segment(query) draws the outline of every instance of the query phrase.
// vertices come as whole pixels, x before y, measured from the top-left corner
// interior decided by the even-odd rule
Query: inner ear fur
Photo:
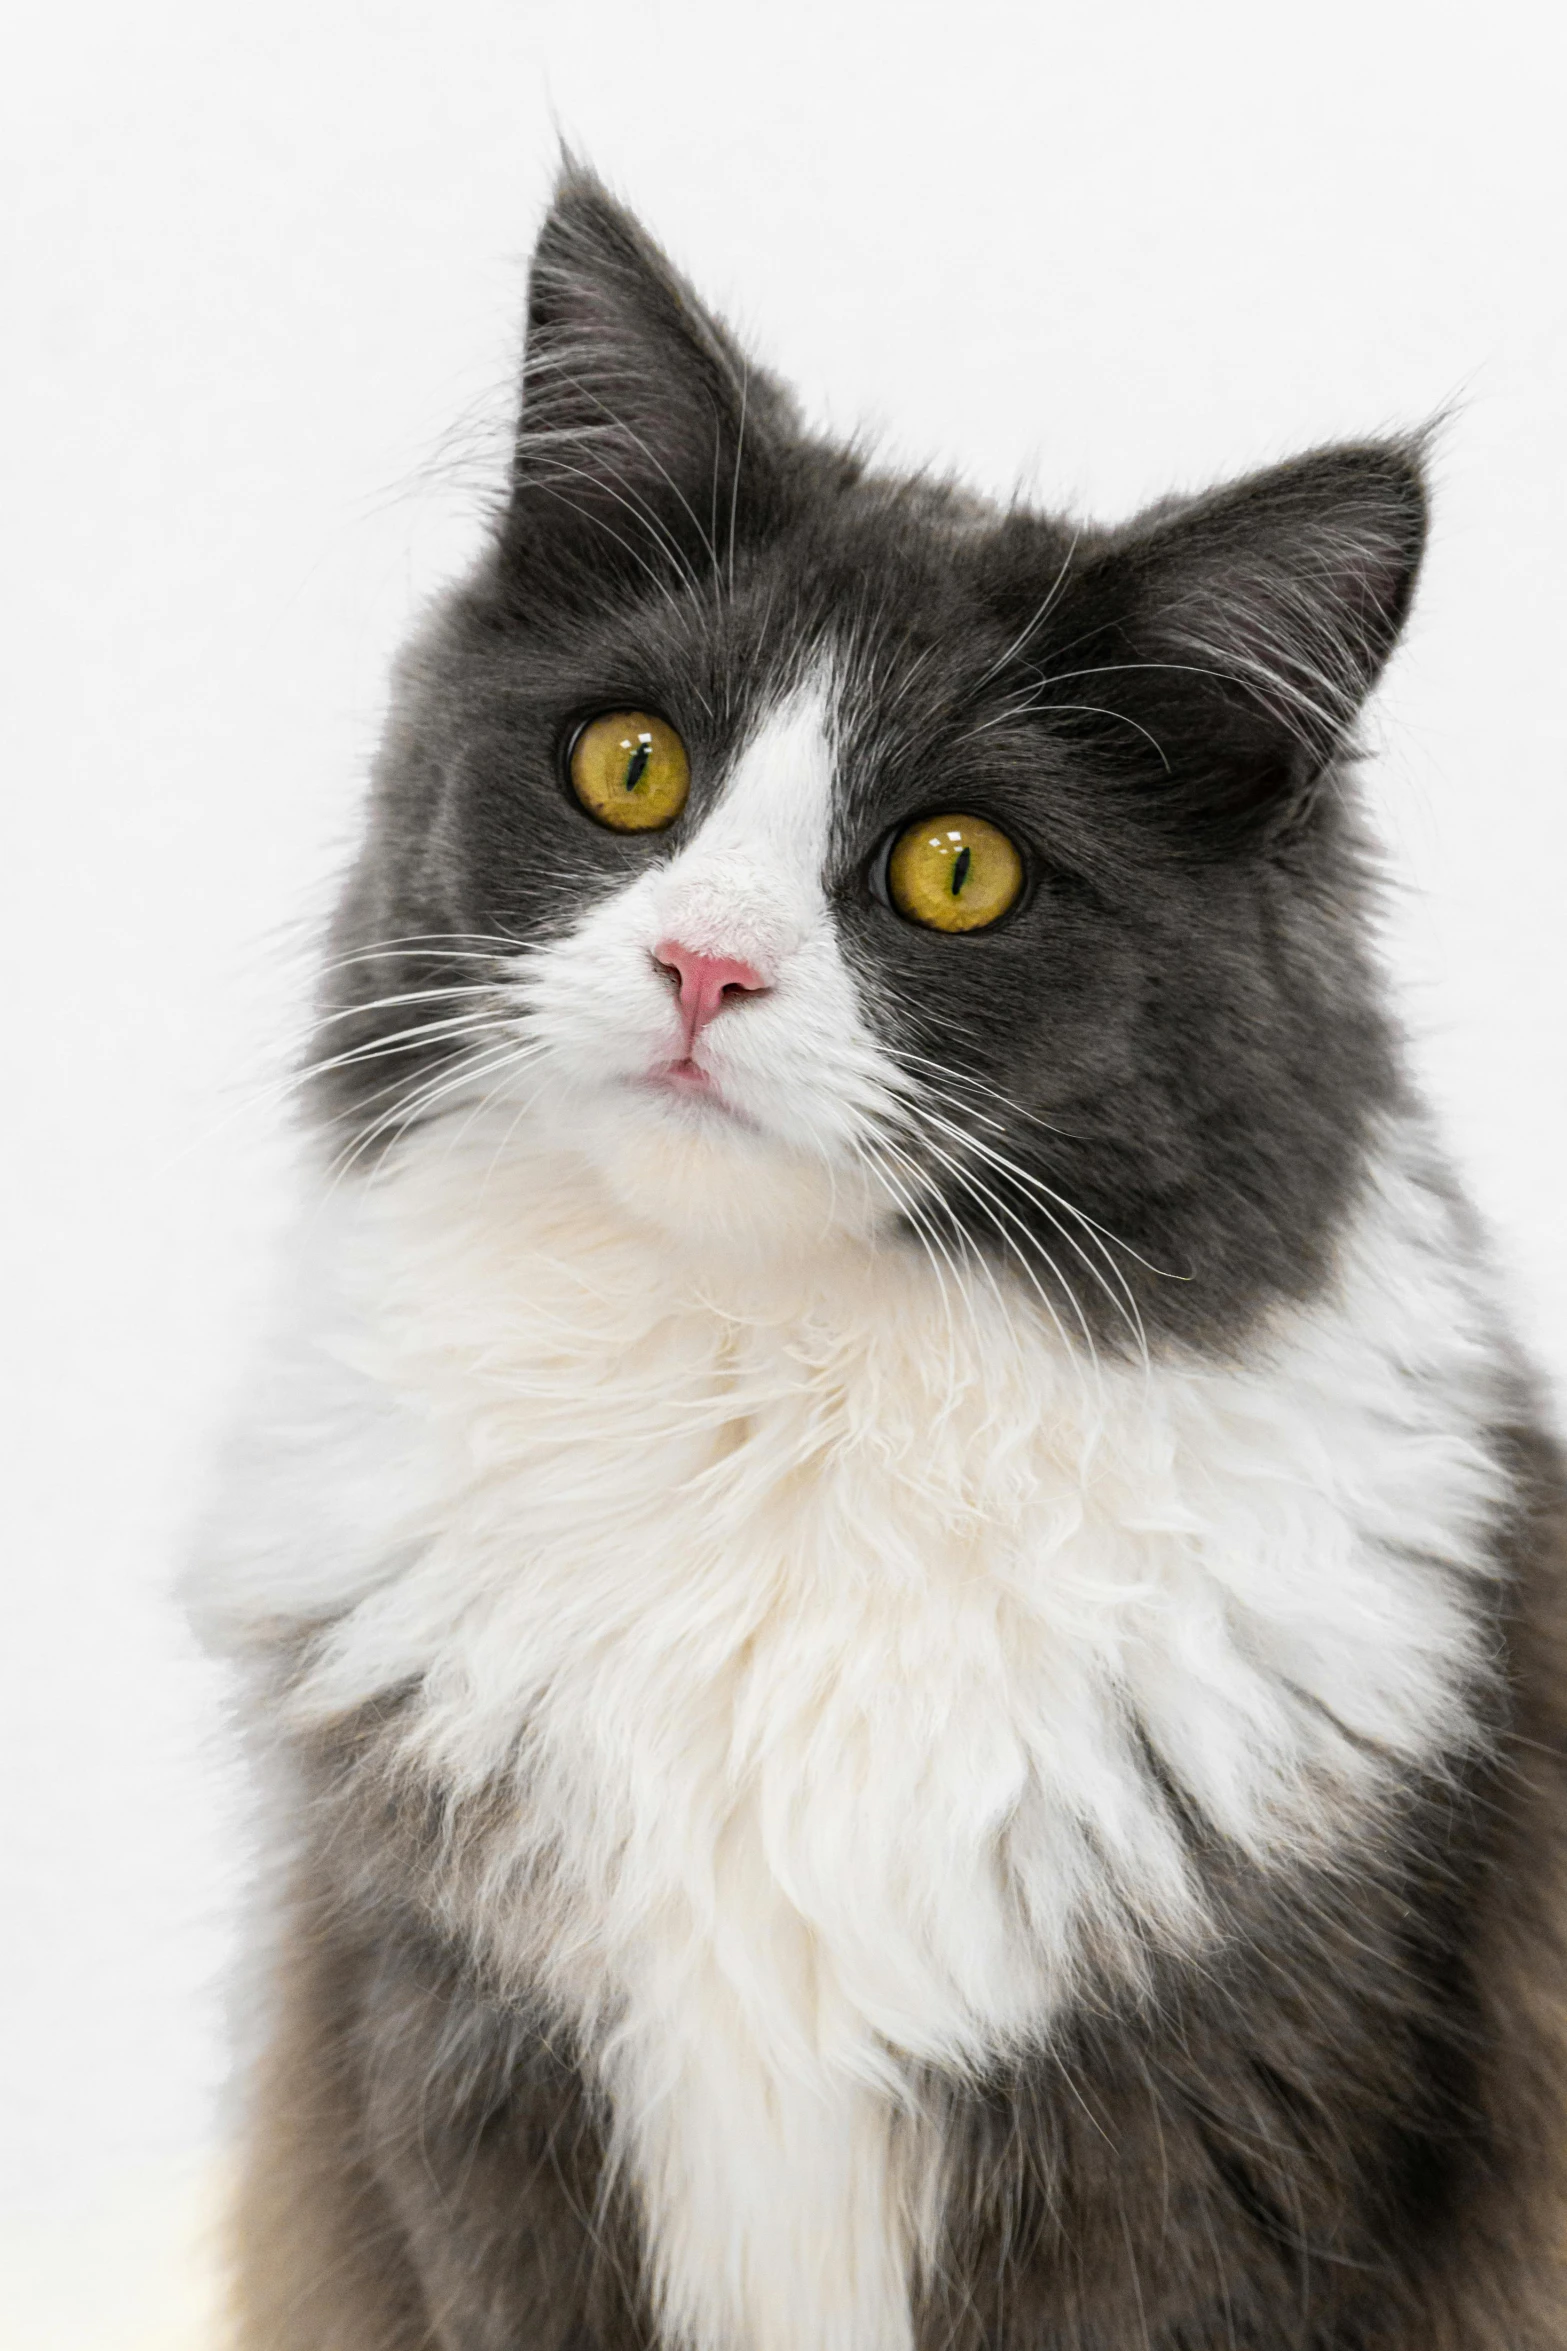
[[[1089,743],[1107,779],[1132,785],[1153,815],[1215,846],[1308,810],[1318,781],[1348,746],[1355,721],[1398,638],[1411,602],[1428,524],[1421,444],[1411,439],[1322,450],[1185,503],[1158,507],[1074,553],[1043,627],[1023,653],[1035,680],[1033,704]]]
[[[795,430],[792,406],[779,385],[749,361],[727,329],[698,299],[632,214],[580,162],[566,159],[530,267],[520,405],[501,546],[515,581],[549,608],[595,606],[713,576],[768,522],[777,497],[779,461]]]

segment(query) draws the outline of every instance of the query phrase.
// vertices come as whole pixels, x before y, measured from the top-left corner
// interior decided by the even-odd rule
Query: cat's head
[[[1321,1279],[1376,1122],[1398,1081],[1366,954],[1364,865],[1345,794],[1350,731],[1407,611],[1426,521],[1416,450],[1396,443],[1332,449],[1107,531],[979,502],[926,479],[892,479],[815,437],[595,179],[568,169],[534,256],[515,464],[490,551],[409,653],[334,946],[314,1099],[363,1160],[414,1125],[500,1103],[518,1131],[582,1154],[631,1208],[687,1237],[785,1250],[819,1243],[824,1223],[990,1273],[1108,1332],[1136,1306],[1152,1329],[1218,1337]]]

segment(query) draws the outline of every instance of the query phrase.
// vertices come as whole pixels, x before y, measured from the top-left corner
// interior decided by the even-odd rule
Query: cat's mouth
[[[641,1082],[657,1090],[672,1094],[681,1099],[704,1102],[719,1110],[731,1110],[716,1080],[708,1070],[687,1055],[651,1069]]]
[[[641,1087],[684,1103],[738,1125],[749,1127],[755,1125],[725,1093],[712,1072],[687,1055],[653,1068],[638,1082]]]

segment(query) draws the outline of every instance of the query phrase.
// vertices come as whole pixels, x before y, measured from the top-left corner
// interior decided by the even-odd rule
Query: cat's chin
[[[767,1134],[753,1124],[705,1103],[662,1106],[616,1103],[583,1115],[575,1140],[615,1203],[639,1221],[652,1224],[676,1242],[710,1253],[713,1249],[772,1260],[819,1251],[827,1243],[870,1239],[887,1210],[857,1168],[836,1166]]]

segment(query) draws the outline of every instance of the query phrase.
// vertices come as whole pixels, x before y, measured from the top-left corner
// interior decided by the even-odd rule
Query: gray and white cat
[[[1407,611],[1426,522],[1416,445],[1337,448],[1105,531],[886,476],[812,436],[596,180],[569,167],[534,258],[515,470],[487,554],[404,656],[361,852],[338,915],[307,1091],[322,1175],[195,1597],[203,1622],[244,1667],[248,1716],[271,1783],[284,1879],[238,2225],[241,2345],[260,2351],[1535,2351],[1567,2344],[1561,1470],[1407,1073],[1369,950],[1373,893],[1352,778],[1352,729]]]

